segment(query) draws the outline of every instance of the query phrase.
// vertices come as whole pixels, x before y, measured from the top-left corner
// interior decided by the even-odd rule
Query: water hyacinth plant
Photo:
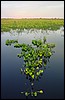
[[[6,41],[6,45],[10,45],[14,43],[18,43],[18,40],[11,40],[7,39]]]
[[[33,93],[32,91],[30,92],[25,91],[27,92],[21,92],[21,94],[25,94],[25,96],[30,96],[28,95],[35,96],[35,98],[38,94],[38,93],[42,94],[43,92],[43,90],[37,90],[39,91],[34,91]]]
[[[19,48],[21,48],[21,53],[16,55],[18,56],[17,57],[21,58],[22,56],[24,60],[24,69],[21,68],[20,70],[22,74],[25,74],[27,78],[31,80],[31,86],[35,86],[34,85],[33,81],[36,80],[38,80],[42,75],[44,71],[44,69],[47,64],[47,59],[49,59],[52,55],[53,54],[52,49],[53,47],[54,49],[55,45],[54,43],[46,43],[46,36],[45,38],[44,36],[43,41],[41,39],[37,40],[32,40],[32,45],[26,44],[22,43],[24,44],[19,44],[17,40],[6,40],[6,45],[11,45],[11,43],[15,43],[14,46],[14,47]],[[33,92],[34,91],[29,92],[25,91],[27,92],[21,92],[21,94],[25,94],[25,96],[28,96],[30,94],[32,96],[37,96],[39,92],[40,93],[42,94],[43,92],[43,90],[39,90],[41,91],[37,91]]]

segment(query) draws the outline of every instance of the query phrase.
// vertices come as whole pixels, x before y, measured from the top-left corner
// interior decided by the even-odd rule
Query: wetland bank
[[[24,99],[28,98],[39,99],[59,99],[59,98],[63,99],[64,97],[64,27],[64,23],[62,19],[16,19],[2,19],[1,22],[1,62],[1,94],[2,98],[11,99]],[[50,48],[51,46],[51,50]],[[53,47],[55,48],[52,48]]]

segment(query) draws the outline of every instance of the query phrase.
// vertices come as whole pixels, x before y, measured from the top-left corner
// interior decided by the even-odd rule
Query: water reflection
[[[19,29],[13,30],[11,29],[9,33],[11,37],[12,36],[17,36],[15,35],[19,36],[22,36],[24,33],[24,35],[31,34],[35,34],[34,38],[37,34],[39,37],[39,34],[42,38],[42,35],[48,35],[54,33],[52,34],[57,34],[57,33],[61,35],[62,36],[64,36],[64,27],[60,27],[60,29],[55,31],[56,30],[49,30],[37,29]],[[4,34],[9,32],[1,32],[1,34]]]
[[[45,58],[46,59],[42,58],[44,59],[42,60],[46,62],[46,66],[44,67],[45,66],[41,67],[44,69],[44,73],[43,74],[39,80],[34,80],[35,85],[33,85],[33,90],[36,91],[38,90],[36,89],[43,89],[44,92],[43,95],[37,95],[39,96],[35,98],[43,99],[46,98],[44,99],[56,98],[54,99],[58,98],[62,98],[64,97],[63,93],[64,87],[63,85],[64,81],[63,82],[64,68],[63,70],[64,66],[63,64],[64,62],[64,57],[63,59],[64,55],[64,42],[63,38],[64,39],[61,35],[61,33],[64,31],[58,32],[60,31],[47,31],[47,34],[45,34],[46,32],[46,30],[43,30],[41,34],[37,31],[38,33],[37,33],[32,30],[31,33],[25,33],[24,35],[24,30],[21,30],[23,31],[18,34],[17,32],[17,35],[14,36],[14,33],[11,34],[11,37],[9,32],[1,32],[4,33],[0,35],[2,36],[1,42],[2,50],[1,49],[2,55],[2,61],[1,59],[2,63],[1,67],[2,73],[1,77],[2,87],[1,85],[2,93],[2,98],[7,99],[5,98],[9,99],[7,98],[21,99],[26,98],[22,95],[24,94],[17,95],[22,91],[27,91],[31,92],[31,83],[29,79],[25,79],[29,77],[24,78],[25,75],[21,75],[19,70],[19,67],[22,66],[22,59],[17,60],[17,56],[16,56],[20,49],[14,49],[10,48],[10,49],[4,45],[7,38],[8,39],[19,39],[19,43],[29,43],[30,45],[31,40],[35,38],[36,39],[37,39],[41,38],[41,40],[43,36],[47,36],[48,41],[50,42],[54,42],[56,44],[56,48],[54,50],[56,51],[54,55],[50,58],[49,57],[49,61]],[[48,69],[47,69],[48,67],[49,66],[52,68]],[[25,97],[27,98],[31,98],[30,95],[29,97]],[[11,83],[12,81],[12,87],[11,85],[10,81]],[[48,94],[44,95],[46,91],[46,93]],[[5,57],[6,55],[7,59]],[[34,96],[31,97],[34,98]],[[13,55],[13,59],[12,57]],[[12,62],[13,60],[13,64]],[[46,71],[45,69],[46,67]],[[22,76],[22,80],[21,78]],[[28,82],[29,80],[29,84]],[[25,82],[25,86],[24,84]],[[38,86],[37,84],[38,82]],[[12,46],[13,48],[13,45]],[[48,66],[47,65],[48,63]],[[7,73],[8,72],[10,73]]]

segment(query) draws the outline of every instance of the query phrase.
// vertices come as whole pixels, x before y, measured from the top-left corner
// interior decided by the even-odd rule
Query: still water
[[[56,44],[56,47],[52,49],[56,52],[51,56],[49,63],[48,61],[45,71],[44,69],[44,71],[43,75],[40,79],[39,81],[35,81],[34,84],[34,91],[36,91],[41,89],[45,92],[42,94],[38,94],[38,96],[37,97],[33,97],[29,96],[28,99],[63,99],[64,97],[64,32],[61,27],[60,30],[55,31],[45,30],[35,30],[37,29],[31,30],[33,29],[27,30],[25,29],[20,32],[17,31],[19,30],[14,31],[14,30],[9,31],[11,32],[2,32],[1,35],[1,98],[4,99],[27,99],[25,95],[24,94],[20,94],[20,92],[25,91],[27,91],[28,88],[30,92],[31,87],[30,86],[30,81],[27,79],[26,78],[24,74],[23,76],[20,72],[20,68],[22,67],[23,69],[23,62],[24,64],[23,58],[19,58],[18,59],[17,54],[21,52],[21,48],[14,48],[14,47],[13,43],[11,46],[7,46],[5,45],[5,41],[8,39],[18,39],[19,43],[22,43],[31,44],[32,40],[35,39],[43,39],[44,36],[46,36],[47,40],[47,42],[51,42]]]

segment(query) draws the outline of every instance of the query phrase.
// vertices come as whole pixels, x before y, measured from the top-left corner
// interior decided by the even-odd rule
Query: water
[[[25,91],[29,88],[29,92],[31,88],[30,85],[30,83],[28,79],[27,80],[24,74],[23,76],[20,72],[20,68],[22,67],[23,69],[23,62],[24,64],[23,58],[19,58],[18,59],[17,54],[21,52],[21,49],[19,48],[14,48],[14,47],[13,43],[11,46],[7,46],[5,45],[5,41],[8,39],[18,39],[19,43],[22,43],[31,44],[32,39],[43,39],[44,36],[48,37],[47,38],[47,42],[52,42],[56,44],[56,46],[53,50],[56,52],[51,56],[50,61],[51,62],[48,62],[45,70],[42,77],[41,78],[38,82],[36,80],[34,83],[34,90],[38,90],[43,89],[44,93],[43,94],[39,94],[37,97],[33,97],[29,96],[28,99],[59,99],[63,99],[64,97],[64,32],[61,26],[60,30],[55,31],[43,30],[39,29],[41,30],[35,30],[37,29],[32,30],[31,28],[31,30],[27,30],[25,29],[20,32],[11,30],[10,32],[2,32],[1,35],[1,98],[4,99],[26,99],[25,95],[24,94],[20,94],[20,92]]]

